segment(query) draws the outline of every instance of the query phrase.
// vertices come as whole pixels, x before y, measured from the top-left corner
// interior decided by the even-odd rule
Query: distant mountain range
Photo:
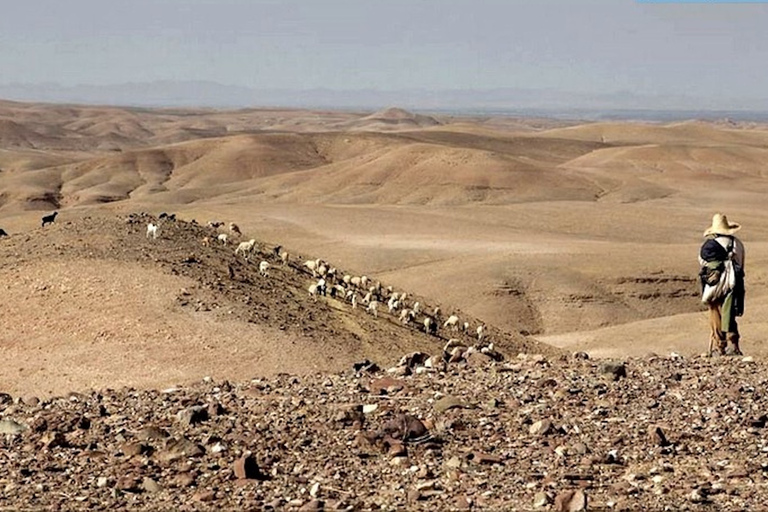
[[[733,99],[713,100],[684,95],[664,96],[642,95],[626,91],[604,94],[578,93],[545,89],[498,88],[494,89],[450,89],[432,90],[420,89],[382,90],[366,89],[344,90],[318,89],[293,90],[279,89],[259,89],[221,84],[209,81],[156,81],[105,85],[88,85],[66,86],[54,83],[32,84],[11,83],[0,86],[0,99],[37,102],[156,107],[262,108],[267,107],[372,110],[395,106],[417,111],[440,111],[448,113],[547,115],[588,118],[625,117],[629,113],[645,112],[645,117],[656,118],[665,112],[712,114],[704,117],[729,117],[760,120],[768,118],[768,99]]]

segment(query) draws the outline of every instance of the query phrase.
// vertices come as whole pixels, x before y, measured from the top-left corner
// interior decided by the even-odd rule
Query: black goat
[[[169,214],[165,212],[161,212],[158,218],[161,219],[166,219],[171,221],[175,221],[176,220],[176,216],[174,212],[174,214]]]
[[[47,215],[42,217],[42,227],[46,227],[44,226],[49,223],[54,223],[56,217],[58,213],[56,211],[49,215]]]
[[[8,234],[4,229],[0,228],[0,237],[4,237],[9,235]]]

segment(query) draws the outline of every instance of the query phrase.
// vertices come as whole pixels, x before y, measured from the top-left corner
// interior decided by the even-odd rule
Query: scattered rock
[[[532,424],[529,429],[529,433],[533,435],[540,436],[544,436],[552,432],[554,429],[553,425],[551,421],[547,419],[542,419],[544,420],[539,420]]]
[[[4,419],[0,421],[0,434],[17,435],[22,433],[29,428],[25,425],[17,422],[11,419]]]
[[[600,364],[600,372],[605,375],[613,381],[617,381],[622,378],[627,378],[626,367],[623,362],[606,362]]]
[[[243,456],[236,460],[233,466],[233,471],[237,479],[261,479],[262,476],[257,463],[254,457],[249,453],[243,454]]]
[[[556,496],[554,504],[554,510],[558,512],[579,512],[587,509],[587,496],[582,490],[568,490],[560,493]]]
[[[464,401],[454,396],[447,395],[440,398],[434,402],[433,406],[436,412],[441,413],[454,408],[466,408],[467,406]]]

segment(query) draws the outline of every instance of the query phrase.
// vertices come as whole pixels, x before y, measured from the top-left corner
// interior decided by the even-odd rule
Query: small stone
[[[63,433],[54,431],[48,431],[42,435],[40,439],[40,443],[45,447],[50,449],[51,448],[66,446],[66,439]]]
[[[396,456],[391,459],[390,458],[389,464],[392,466],[397,467],[401,467],[406,466],[409,462],[409,460],[407,456]]]
[[[156,493],[162,490],[162,486],[154,480],[148,477],[144,477],[142,484],[143,489],[147,492],[152,493]]]
[[[124,475],[117,479],[115,485],[115,489],[123,491],[135,492],[139,490],[141,485],[140,480],[136,477],[132,475]]]
[[[96,484],[98,488],[102,488],[107,486],[109,481],[107,477],[98,477],[97,480]]]
[[[551,420],[545,419],[534,422],[529,429],[529,433],[533,435],[542,436],[549,434],[553,430],[553,426]]]
[[[208,420],[208,410],[201,406],[193,406],[182,410],[177,413],[177,420],[184,425],[193,425]]]
[[[433,405],[434,409],[439,413],[442,413],[448,410],[455,408],[467,408],[466,404],[460,399],[451,395],[447,395],[435,401]]]
[[[215,492],[208,490],[202,490],[194,493],[192,499],[199,502],[209,502],[215,500]]]
[[[548,505],[550,500],[549,495],[545,492],[539,492],[534,496],[533,505],[534,508],[540,508],[544,507]]]
[[[33,407],[37,406],[40,402],[39,398],[35,396],[31,396],[27,397],[24,397],[21,402],[28,406]]]
[[[379,406],[377,405],[379,404],[364,404],[362,410],[363,414],[370,414],[377,410]]]
[[[625,364],[622,362],[605,362],[600,365],[600,372],[613,381],[617,381],[622,378],[626,378],[627,376]]]
[[[346,405],[340,406],[334,418],[335,422],[340,423],[346,426],[356,425],[360,426],[364,423],[363,410],[363,406],[359,404],[355,404],[353,405]]]
[[[474,451],[467,455],[467,459],[475,463],[482,464],[495,464],[502,463],[501,457],[494,455],[478,451]]]
[[[462,463],[460,458],[456,456],[452,456],[447,462],[446,460],[445,466],[449,468],[455,469],[460,468]]]
[[[206,411],[209,418],[220,416],[224,415],[226,412],[225,408],[218,402],[210,402],[206,408]]]
[[[456,498],[454,509],[459,510],[470,510],[471,506],[471,501],[466,495],[461,495]]]
[[[665,447],[670,445],[670,444],[664,432],[661,427],[655,426],[651,426],[649,433],[649,437],[651,444],[661,447]]]
[[[494,361],[490,356],[481,352],[474,351],[469,353],[465,353],[465,359],[469,367],[476,368],[482,368],[487,366]]]
[[[23,432],[29,428],[25,425],[17,422],[11,419],[4,419],[0,421],[0,434],[17,435]]]
[[[149,451],[147,446],[141,443],[135,442],[125,442],[120,445],[120,449],[123,454],[128,457],[136,456],[140,455]]]
[[[395,379],[391,377],[383,377],[370,382],[370,393],[374,395],[388,394],[392,394],[403,389],[405,387],[405,383],[401,380]]]
[[[175,476],[171,483],[176,487],[183,488],[190,487],[194,485],[196,481],[196,476],[191,472],[182,472]]]
[[[153,426],[149,426],[140,430],[136,433],[136,437],[140,440],[145,441],[156,441],[165,439],[169,437],[168,432],[158,427]]]
[[[320,512],[324,510],[324,503],[319,500],[313,499],[303,505],[299,508],[299,512]]]
[[[399,441],[395,440],[390,440],[389,444],[389,448],[387,454],[391,457],[402,457],[407,455],[407,450],[405,444]]]
[[[247,453],[240,458],[236,460],[233,467],[235,476],[239,479],[259,479],[261,475],[257,462],[250,453]]]
[[[587,496],[582,490],[568,490],[560,493],[556,496],[554,504],[554,510],[558,512],[578,512],[586,510],[587,506]]]

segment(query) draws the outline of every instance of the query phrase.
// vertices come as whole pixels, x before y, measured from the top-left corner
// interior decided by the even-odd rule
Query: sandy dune
[[[237,221],[246,236],[285,246],[293,255],[324,258],[342,267],[378,278],[504,330],[573,350],[614,357],[675,351],[685,355],[702,352],[708,343],[704,314],[698,299],[696,253],[713,212],[722,211],[745,227],[740,231],[747,248],[747,311],[742,324],[743,350],[759,357],[768,354],[768,326],[762,320],[768,301],[765,285],[768,278],[768,214],[764,204],[768,183],[763,166],[768,149],[768,129],[699,122],[580,124],[486,118],[424,117],[393,109],[373,114],[268,110],[216,111],[183,111],[36,105],[2,102],[0,106],[0,226],[16,237],[46,237],[39,224],[40,215],[60,207],[59,223],[86,216],[172,211],[183,219]],[[4,294],[16,308],[5,324],[3,344],[23,340],[4,349],[5,356],[22,359],[53,340],[35,336],[35,325],[50,321],[61,330],[74,329],[71,311],[41,308],[26,282],[30,273],[55,271],[58,262],[36,262],[27,270],[0,269],[7,284]],[[167,331],[192,339],[207,331],[168,322]],[[137,300],[138,286],[126,286],[124,300]],[[129,265],[103,271],[130,278]]]

